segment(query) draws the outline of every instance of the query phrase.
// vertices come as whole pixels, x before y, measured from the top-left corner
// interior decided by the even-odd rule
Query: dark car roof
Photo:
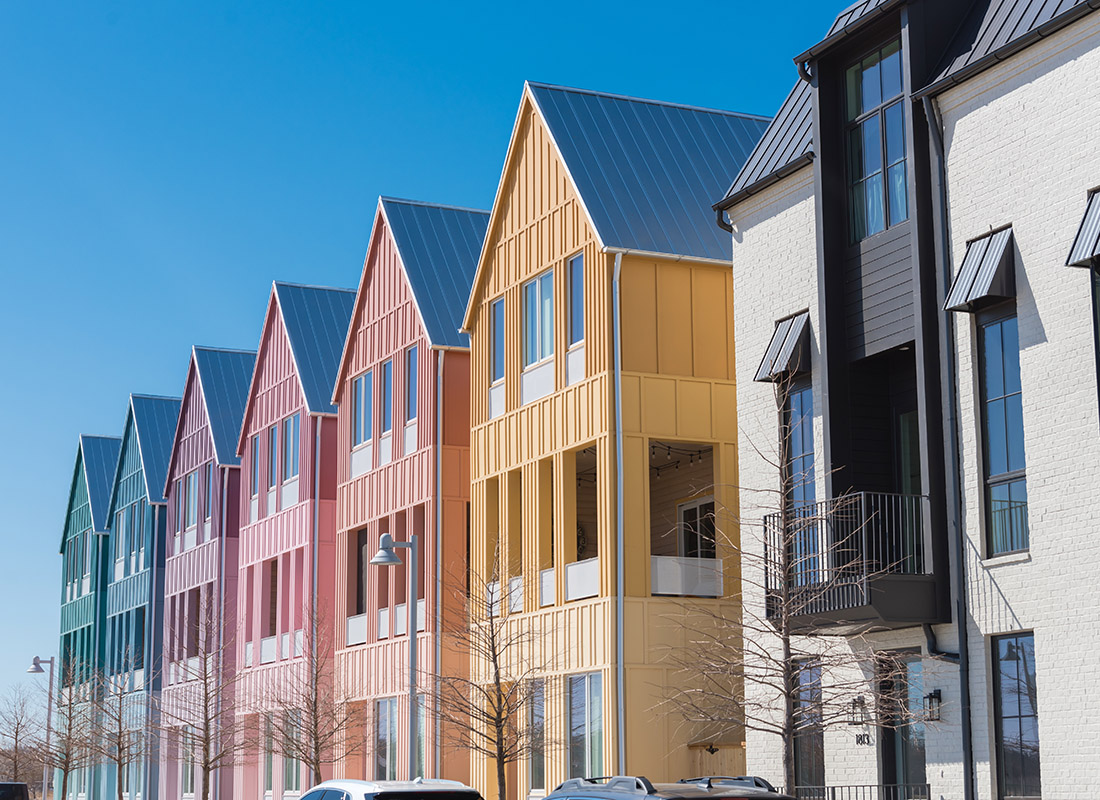
[[[628,788],[610,787],[606,784],[592,782],[579,785],[577,781],[568,781],[547,795],[546,800],[553,798],[590,798],[602,800],[639,800],[643,797],[647,800],[727,800],[755,800],[765,798],[772,800],[795,800],[791,796],[752,786],[738,785],[728,781],[709,786],[702,783],[667,783],[649,784],[653,791],[647,792],[640,786],[633,791]]]

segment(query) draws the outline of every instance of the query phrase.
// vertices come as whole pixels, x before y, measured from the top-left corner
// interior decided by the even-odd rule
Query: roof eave
[[[813,150],[802,154],[787,164],[752,183],[734,193],[728,195],[720,201],[711,207],[716,211],[725,211],[807,166],[811,165],[815,157]]]
[[[607,254],[616,254],[678,262],[685,261],[722,266],[732,266],[732,259],[717,259],[712,257],[693,255],[666,253],[655,251],[649,251],[618,246],[602,246],[601,253]]]
[[[906,0],[888,0],[882,4],[850,24],[842,28],[834,34],[822,40],[806,51],[795,57],[794,61],[797,66],[817,59],[838,43],[864,29],[895,9],[908,1]]]

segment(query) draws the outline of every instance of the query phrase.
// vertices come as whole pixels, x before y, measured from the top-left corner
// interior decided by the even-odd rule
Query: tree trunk
[[[496,767],[497,774],[498,800],[507,800],[507,791],[506,768],[503,743],[503,733],[498,728]]]
[[[116,800],[123,800],[123,778],[126,768],[126,764],[116,763]]]
[[[208,766],[204,765],[202,772],[202,800],[209,800],[210,794],[210,779],[212,771]]]
[[[68,770],[61,770],[61,791],[60,796],[61,800],[66,800],[68,794],[67,790],[68,786],[69,773]],[[43,789],[43,796],[45,796],[45,786]],[[55,791],[55,800],[57,800],[56,795]]]

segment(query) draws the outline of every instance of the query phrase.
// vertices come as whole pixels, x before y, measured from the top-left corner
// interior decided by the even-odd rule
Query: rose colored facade
[[[202,768],[185,750],[188,739],[182,728],[185,720],[193,728],[200,728],[204,721],[218,723],[232,712],[234,699],[231,685],[236,667],[236,646],[233,638],[236,625],[240,490],[240,460],[236,453],[236,442],[255,360],[253,352],[194,347],[190,359],[179,420],[172,448],[165,491],[168,502],[166,543],[162,703],[162,723],[172,730],[162,745],[159,796],[165,800],[202,795]],[[223,767],[212,776],[211,798],[233,798],[233,769]],[[219,706],[204,712],[203,705],[214,694]],[[213,673],[204,679],[205,668]]]
[[[301,664],[308,629],[315,620],[321,630],[331,630],[334,597],[336,469],[336,409],[329,400],[355,294],[351,291],[275,283],[267,311],[237,447],[241,458],[237,653],[240,680],[236,685],[238,714],[255,715],[255,731],[260,732],[259,714],[273,710],[272,688],[289,685]],[[285,763],[261,743],[235,768],[234,795],[249,798],[294,796],[312,780],[304,767]],[[301,785],[284,784],[285,776]]]
[[[336,466],[337,474],[336,623],[339,670],[347,694],[364,704],[363,747],[350,749],[340,766],[344,778],[408,778],[409,673],[408,668],[408,567],[385,568],[368,565],[383,532],[400,541],[418,536],[418,656],[421,676],[466,669],[465,660],[442,649],[439,634],[442,607],[455,608],[456,594],[464,588],[469,482],[469,362],[467,341],[457,329],[487,223],[488,213],[384,198],[380,200],[334,394],[339,405]],[[469,755],[442,747],[441,735],[426,708],[419,710],[418,772],[426,777],[467,778]],[[407,565],[409,551],[398,550]]]

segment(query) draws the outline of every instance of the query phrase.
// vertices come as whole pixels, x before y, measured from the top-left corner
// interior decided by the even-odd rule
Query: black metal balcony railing
[[[895,785],[864,785],[817,787],[800,787],[792,793],[798,800],[930,800],[930,788],[928,784],[897,784]]]
[[[794,616],[854,608],[868,604],[868,581],[880,576],[928,574],[930,565],[926,552],[924,526],[927,497],[916,495],[858,492],[840,498],[799,506],[784,514],[769,514],[764,518],[766,586],[770,615],[775,616],[786,586],[787,613]]]

